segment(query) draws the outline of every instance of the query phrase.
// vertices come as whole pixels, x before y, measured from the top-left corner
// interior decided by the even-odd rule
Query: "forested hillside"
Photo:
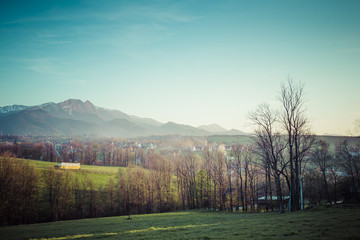
[[[45,141],[41,138],[25,141],[21,138],[2,143],[0,147],[2,155],[0,163],[1,204],[0,208],[1,224],[15,224],[94,217],[164,212],[186,209],[215,209],[229,211],[279,211],[276,190],[276,177],[268,171],[268,167],[248,138],[224,137],[219,144],[220,137],[213,137],[208,139],[176,136],[168,136],[133,140],[95,139],[82,140],[78,139],[54,139]],[[341,139],[332,138],[332,151],[323,139],[319,139],[304,162],[306,163],[302,169],[303,194],[305,207],[321,204],[350,203],[359,202],[359,195],[357,191],[359,170],[359,139],[353,138]],[[285,165],[280,185],[284,197],[282,203],[287,209],[290,190],[287,172],[289,165]],[[62,162],[81,162],[81,170],[62,170],[54,169],[55,163]],[[20,156],[40,160],[29,160],[13,158],[12,156]],[[233,142],[237,140],[243,141],[243,144]]]

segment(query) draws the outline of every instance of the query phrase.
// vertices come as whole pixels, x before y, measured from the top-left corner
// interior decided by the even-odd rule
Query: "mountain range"
[[[175,122],[162,123],[150,118],[141,118],[136,116],[132,116],[117,110],[111,110],[96,106],[89,101],[83,101],[76,99],[71,99],[58,103],[47,103],[35,106],[14,105],[10,106],[0,107],[0,130],[2,134],[27,135],[40,136],[75,136],[90,135],[102,137],[123,137],[125,138],[143,136],[176,134],[196,136],[219,135],[243,135],[245,133],[235,129],[227,130],[216,124],[204,125],[197,127],[174,123]]]

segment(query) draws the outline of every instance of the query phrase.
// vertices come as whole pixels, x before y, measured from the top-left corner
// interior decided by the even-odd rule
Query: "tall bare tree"
[[[215,158],[215,151],[212,150],[212,146],[208,145],[204,148],[204,149],[202,154],[204,162],[203,161],[204,166],[202,167],[206,170],[207,174],[207,178],[206,182],[208,186],[207,187],[208,191],[207,196],[208,200],[207,201],[209,205],[210,205],[212,209],[216,209],[216,197],[217,181],[215,181],[215,174],[214,170]]]
[[[212,168],[214,183],[214,198],[215,208],[219,208],[217,209],[222,210],[225,208],[225,202],[226,184],[226,180],[224,175],[226,166],[225,165],[225,155],[224,151],[218,149],[218,150],[214,151]]]
[[[229,211],[232,212],[233,210],[233,186],[232,182],[233,168],[234,162],[232,157],[230,156],[225,156],[226,172],[227,179],[228,183],[228,194],[230,203],[229,206]]]
[[[282,156],[283,152],[286,147],[283,141],[280,133],[276,129],[277,115],[275,111],[271,109],[268,104],[259,105],[257,109],[249,114],[250,119],[255,126],[255,133],[254,140],[256,145],[258,149],[257,153],[261,156],[264,161],[269,163],[271,167],[273,176],[274,176],[276,183],[276,189],[279,208],[280,213],[284,211],[283,206],[282,192],[281,185],[281,175],[285,167],[285,166],[280,167],[280,163]]]
[[[283,127],[286,133],[289,156],[290,170],[290,211],[295,211],[300,209],[300,166],[301,144],[301,137],[307,128],[309,120],[305,117],[304,96],[304,85],[301,83],[296,83],[289,78],[286,82],[281,85],[280,100],[283,109],[281,117]]]
[[[236,174],[237,195],[237,211],[238,211],[240,207],[240,202],[242,207],[243,212],[245,208],[244,203],[244,199],[243,180],[243,161],[242,159],[244,147],[240,144],[233,144],[231,148],[231,152],[230,154],[234,159],[233,167]]]
[[[313,160],[316,165],[319,169],[321,173],[322,178],[324,185],[325,195],[328,202],[329,203],[331,203],[328,186],[328,180],[327,182],[328,176],[327,171],[330,166],[330,163],[331,157],[329,153],[329,145],[328,143],[321,140],[320,140],[317,147],[313,157]]]
[[[334,155],[335,156],[332,156],[328,164],[328,169],[330,173],[330,178],[332,182],[334,191],[333,190],[333,195],[334,203],[337,204],[337,187],[339,179],[341,176],[339,163],[339,159]]]
[[[304,171],[306,167],[307,162],[311,159],[312,153],[314,152],[318,138],[317,136],[310,132],[310,130],[306,130],[301,133],[300,135],[297,144],[299,150],[298,151],[297,159],[298,163],[298,171],[299,171],[298,175],[299,179],[298,183],[300,184],[300,188],[299,192],[300,196],[300,209],[303,210],[304,208],[303,186],[303,181]]]

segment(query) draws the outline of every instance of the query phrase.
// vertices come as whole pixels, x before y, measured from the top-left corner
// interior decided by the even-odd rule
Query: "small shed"
[[[70,169],[79,170],[80,168],[80,163],[72,163],[62,162],[60,163],[56,165],[55,164],[55,168],[62,169]]]

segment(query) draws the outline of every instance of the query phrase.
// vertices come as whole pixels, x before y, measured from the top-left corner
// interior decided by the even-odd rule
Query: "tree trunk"
[[[279,174],[276,174],[276,185],[277,193],[277,197],[279,208],[279,212],[282,213],[284,212],[283,206],[282,195],[281,187],[280,176]]]
[[[233,212],[233,205],[232,192],[232,188],[231,177],[231,173],[228,178],[229,178],[229,185],[230,199],[230,212]]]
[[[243,211],[247,211],[247,203],[248,205],[247,200],[247,170],[245,170],[245,176],[244,191],[244,207]]]
[[[295,193],[294,184],[295,180],[294,171],[293,151],[293,147],[291,137],[292,137],[290,133],[289,134],[289,151],[290,169],[290,200],[289,211],[295,211],[294,202],[295,198],[294,193]],[[291,129],[288,131],[291,132]]]
[[[323,172],[323,177],[325,190],[326,198],[328,203],[331,204],[331,201],[328,189],[328,184],[326,178],[326,174],[324,170]]]

